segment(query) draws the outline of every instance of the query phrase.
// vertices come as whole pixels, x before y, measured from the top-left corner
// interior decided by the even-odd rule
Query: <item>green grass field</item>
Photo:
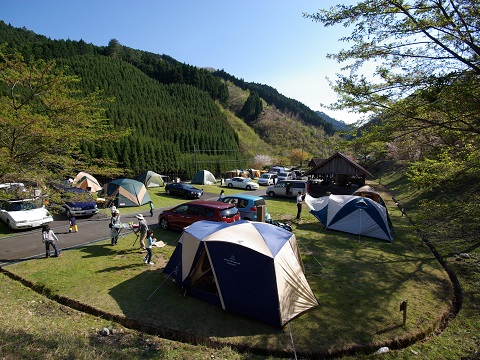
[[[293,201],[282,199],[267,199],[268,209],[274,220],[291,220],[304,262],[307,278],[321,305],[295,319],[283,331],[252,319],[225,312],[219,307],[188,297],[183,298],[178,287],[165,277],[162,271],[181,233],[155,229],[155,237],[167,244],[163,249],[154,249],[155,266],[147,266],[142,262],[143,254],[133,247],[134,235],[124,236],[117,247],[112,247],[105,241],[65,252],[62,258],[33,260],[9,266],[7,270],[47,289],[49,294],[68,297],[108,313],[137,320],[150,325],[183,334],[185,340],[201,339],[214,344],[228,353],[225,358],[241,356],[229,347],[264,349],[273,353],[293,354],[290,330],[297,353],[307,355],[377,348],[387,343],[391,348],[417,340],[434,331],[451,309],[452,288],[446,273],[417,235],[415,230],[388,196],[384,196],[395,228],[395,239],[392,243],[323,229],[319,221],[304,208],[302,221],[293,220],[297,211]],[[158,194],[153,191],[152,198],[157,207],[169,206],[182,201],[165,196],[160,189]],[[19,327],[12,318],[7,327],[15,333],[25,330],[25,335],[33,339],[40,330],[35,326]],[[403,300],[408,300],[407,322],[405,328],[399,306]],[[60,306],[34,294],[35,299],[56,309]],[[218,194],[221,187],[210,185],[206,192]],[[35,318],[44,319],[49,313],[35,312]],[[32,304],[21,302],[22,312]],[[86,316],[67,309],[79,317]],[[239,191],[226,189],[227,194]],[[185,349],[185,358],[192,358]],[[135,347],[127,343],[127,350]],[[117,356],[112,352],[105,357]]]

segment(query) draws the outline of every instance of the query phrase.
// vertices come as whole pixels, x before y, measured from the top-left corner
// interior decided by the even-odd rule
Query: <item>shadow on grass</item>
[[[435,308],[440,304],[449,304],[452,297],[452,287],[436,260],[425,246],[415,251],[410,244],[400,241],[390,243],[381,240],[324,229],[320,223],[296,224],[297,236],[304,260],[307,277],[319,299],[323,313],[327,313],[329,317],[319,314],[318,321],[322,322],[330,339],[337,337],[345,343],[372,344],[386,339],[382,335],[408,342],[426,336],[422,331],[429,333],[443,321],[447,310]],[[407,297],[415,304],[410,327],[403,328],[401,314],[398,310],[399,303]],[[302,237],[302,231],[319,233],[318,237]],[[392,343],[389,348],[396,348],[399,344]],[[317,333],[317,338],[324,335]],[[427,300],[421,300],[424,295]],[[417,247],[423,246],[418,242]]]
[[[146,265],[142,264],[138,263],[139,264],[133,264],[121,266],[118,266],[110,267],[97,271],[99,273],[117,272],[119,271],[131,269],[137,269],[137,268],[145,266]]]
[[[98,243],[100,244],[93,244],[89,246],[81,248],[80,251],[86,254],[82,257],[85,258],[90,258],[94,257],[94,258],[102,256],[108,256],[115,253],[116,253],[120,252],[116,250],[115,246],[108,244],[102,243]],[[131,249],[134,250],[136,249]]]
[[[126,317],[132,319],[136,319],[156,329],[160,335],[175,340],[189,343],[223,347],[228,344],[239,350],[264,353],[279,352],[283,355],[291,355],[289,336],[280,329],[258,321],[244,317],[225,311],[220,307],[188,296],[184,297],[181,293],[181,289],[162,273],[162,269],[151,270],[147,266],[144,272],[110,289],[109,294],[117,303]],[[288,349],[286,353],[282,353],[284,349]]]

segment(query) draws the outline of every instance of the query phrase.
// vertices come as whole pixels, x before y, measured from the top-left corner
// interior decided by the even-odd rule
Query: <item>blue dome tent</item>
[[[317,198],[315,198],[307,194],[305,201],[311,212],[326,228],[334,230],[376,238],[389,241],[393,241],[393,228],[390,222],[386,208],[373,200],[365,197],[350,195],[333,195]]]
[[[295,235],[286,230],[268,223],[241,221],[230,224],[221,222],[199,221],[185,228],[171,257],[164,270],[165,274],[172,276],[175,282],[191,296],[219,305],[225,310],[264,321],[279,327],[319,304],[307,281],[303,271],[303,264],[297,246]]]

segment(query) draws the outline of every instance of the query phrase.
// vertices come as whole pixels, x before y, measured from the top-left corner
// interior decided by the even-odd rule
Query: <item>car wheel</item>
[[[268,196],[273,198],[274,196],[275,198],[275,193],[273,191],[269,191],[271,192],[268,192]]]
[[[251,186],[249,185],[247,185],[246,188],[246,190],[251,190]]]
[[[167,219],[165,218],[161,218],[160,221],[160,226],[163,230],[167,230],[169,227],[169,223]]]
[[[230,188],[233,188],[233,184],[229,183],[227,186]]]
[[[168,188],[166,191],[167,196],[168,195],[170,195],[170,191]]]

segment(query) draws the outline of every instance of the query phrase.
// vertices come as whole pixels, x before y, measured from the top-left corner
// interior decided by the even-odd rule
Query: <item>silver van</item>
[[[307,182],[300,180],[279,180],[276,185],[267,187],[266,194],[270,197],[280,196],[293,197],[297,196],[299,191],[305,194],[307,190]]]
[[[294,180],[295,178],[295,177],[294,173],[290,172],[280,172],[278,175],[278,180]]]
[[[263,173],[259,179],[258,177],[258,184],[261,185],[275,185],[277,182],[278,177],[277,173]]]

